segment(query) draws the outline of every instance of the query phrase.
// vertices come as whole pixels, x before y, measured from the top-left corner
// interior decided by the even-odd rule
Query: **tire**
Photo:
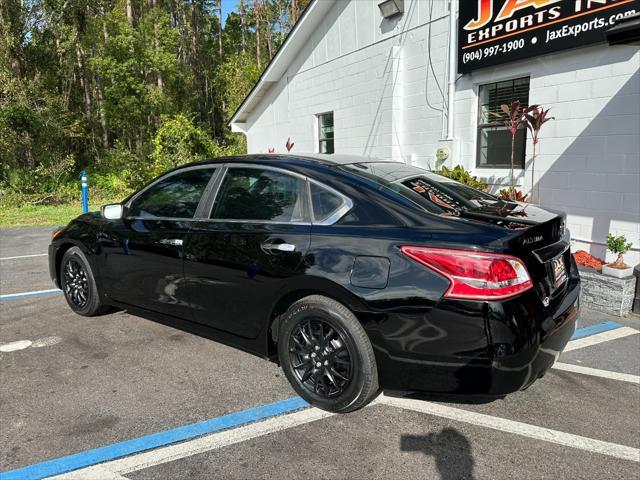
[[[77,247],[72,247],[64,253],[60,266],[60,283],[66,300],[71,309],[76,313],[80,315],[89,317],[99,315],[106,312],[110,307],[101,302],[99,292],[90,265],[81,249]]]
[[[312,405],[330,412],[343,413],[351,412],[363,407],[375,397],[378,391],[378,373],[372,345],[364,329],[352,312],[338,301],[319,295],[314,295],[298,300],[281,316],[278,332],[278,353],[281,366],[287,378],[294,389],[299,395]]]

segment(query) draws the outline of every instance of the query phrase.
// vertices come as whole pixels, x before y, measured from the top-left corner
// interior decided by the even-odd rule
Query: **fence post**
[[[88,213],[89,210],[88,205],[88,198],[87,177],[86,172],[87,171],[83,170],[81,176],[81,180],[82,202],[82,207],[83,213]]]

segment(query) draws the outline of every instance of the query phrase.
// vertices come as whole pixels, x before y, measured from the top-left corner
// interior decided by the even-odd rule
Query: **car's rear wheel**
[[[361,324],[350,310],[338,302],[323,296],[313,295],[297,301],[290,307],[280,319],[278,338],[278,352],[281,365],[289,381],[298,394],[311,404],[319,408],[334,412],[344,413],[359,409],[372,400],[378,391],[378,375],[373,349],[369,339]]]
[[[61,263],[60,277],[61,285],[66,301],[74,312],[84,316],[93,316],[106,312],[109,307],[101,302],[94,276],[87,260],[81,249],[77,247],[72,247],[64,253]]]

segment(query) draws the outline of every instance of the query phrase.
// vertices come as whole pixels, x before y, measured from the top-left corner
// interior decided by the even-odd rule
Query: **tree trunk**
[[[269,56],[269,59],[271,59],[273,55],[272,46],[272,31],[271,26],[267,23],[264,30],[265,30],[265,39],[267,44],[267,48]]]
[[[256,26],[255,28],[256,50],[256,62],[259,69],[261,68],[261,62],[260,55],[261,57],[260,46],[260,8],[261,10],[260,0],[254,0],[254,13]]]
[[[291,27],[293,27],[296,23],[298,19],[298,4],[297,0],[291,0],[291,5],[290,9],[291,11],[290,15],[291,19]]]
[[[132,0],[126,0],[126,14],[129,24],[133,24],[133,13]]]
[[[79,78],[81,87],[83,90],[83,95],[85,106],[86,113],[87,117],[91,117],[91,97],[89,81],[85,64],[84,57],[84,53],[81,48],[77,43],[76,45],[76,52],[78,69],[79,69],[80,78]]]
[[[108,130],[105,111],[104,106],[104,87],[103,82],[100,76],[96,74],[95,78],[96,82],[97,101],[98,105],[99,117],[101,128],[101,132],[102,144],[105,149],[109,148],[109,139]]]
[[[246,46],[245,31],[246,27],[245,12],[244,0],[240,0],[239,4],[239,8],[241,24],[241,43],[242,53],[245,54],[246,52]]]
[[[219,22],[219,53],[220,59],[222,59],[223,53],[223,38],[222,40],[223,33],[222,18],[223,14],[222,9],[222,0],[218,0]]]

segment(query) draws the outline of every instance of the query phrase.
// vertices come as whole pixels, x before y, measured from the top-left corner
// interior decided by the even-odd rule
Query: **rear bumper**
[[[536,292],[531,290],[516,298],[508,301],[483,303],[443,301],[433,310],[425,314],[389,316],[377,325],[369,328],[379,368],[379,379],[382,389],[468,395],[501,396],[526,388],[546,373],[556,360],[574,333],[579,310],[580,279],[573,261],[568,280],[563,292],[545,308]],[[385,323],[394,324],[396,328],[384,328]]]

